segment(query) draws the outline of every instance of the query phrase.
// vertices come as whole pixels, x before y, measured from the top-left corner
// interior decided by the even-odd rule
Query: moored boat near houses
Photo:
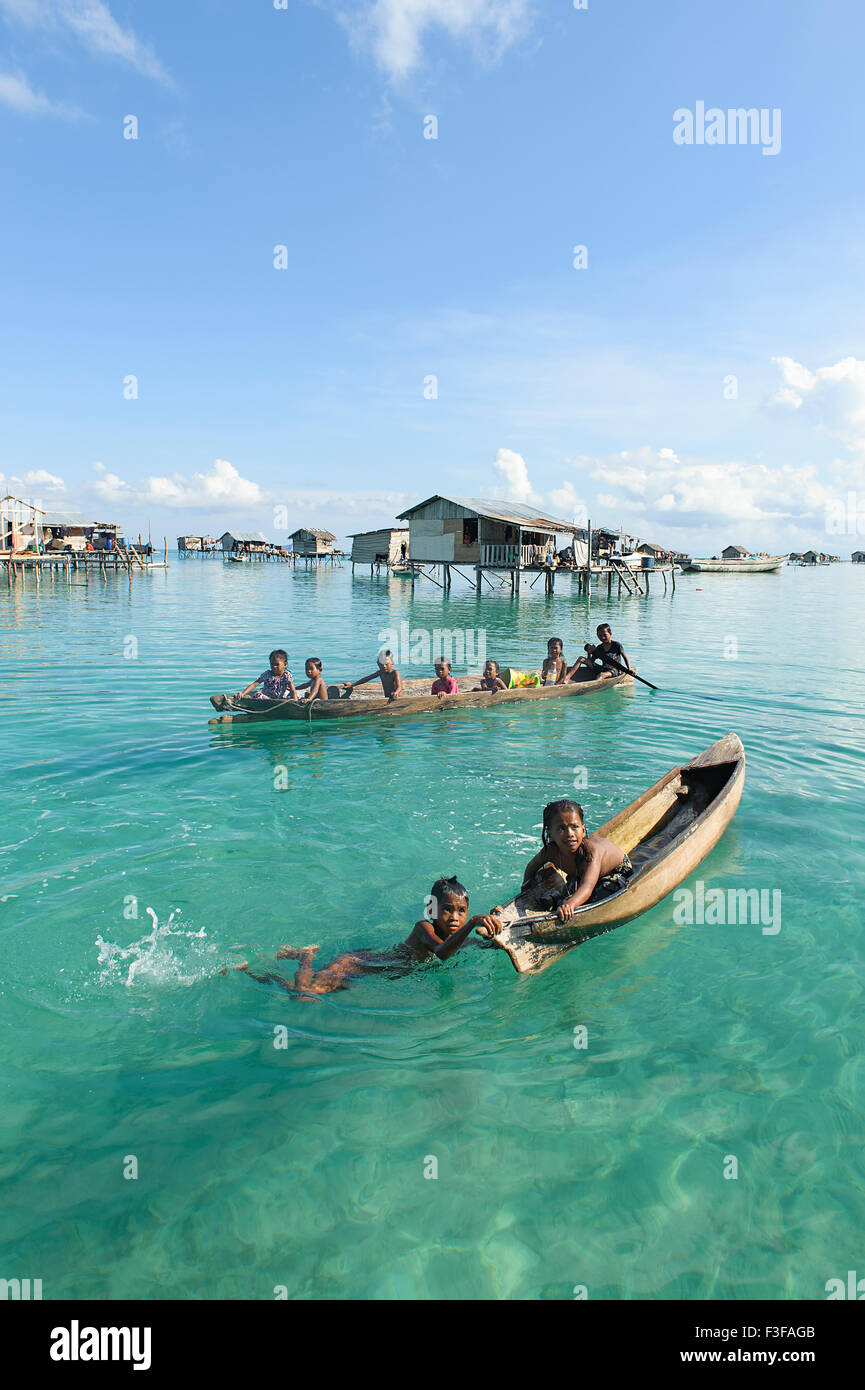
[[[783,555],[778,556],[758,555],[751,554],[738,545],[728,545],[721,553],[721,557],[687,559],[682,562],[682,569],[687,572],[696,573],[766,573],[778,571],[785,562],[787,557]]]

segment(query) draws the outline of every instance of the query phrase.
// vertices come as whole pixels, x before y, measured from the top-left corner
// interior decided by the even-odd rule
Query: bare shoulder
[[[587,836],[586,845],[591,858],[600,860],[604,867],[612,867],[621,862],[623,855],[622,849],[610,839],[598,833]]]
[[[524,874],[524,880],[533,875],[551,856],[549,849],[544,848],[534,855],[527,865]]]
[[[411,949],[431,950],[440,943],[434,931],[431,923],[425,919],[421,919],[414,924],[404,944]]]

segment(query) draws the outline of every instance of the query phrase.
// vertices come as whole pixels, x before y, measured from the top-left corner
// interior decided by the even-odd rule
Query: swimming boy
[[[301,699],[308,702],[315,700],[326,701],[328,697],[327,688],[322,673],[322,660],[316,657],[306,659],[305,670],[307,677],[307,681],[301,684],[297,689],[305,689],[306,693]]]
[[[254,698],[263,699],[298,699],[291,672],[287,670],[287,652],[283,649],[276,649],[270,653],[269,660],[270,669],[264,672],[241,692],[237,692],[236,699],[255,693]],[[263,686],[259,692],[254,689],[257,685]]]
[[[494,691],[507,689],[506,682],[501,678],[499,663],[487,659],[478,689],[482,691]]]
[[[459,693],[457,681],[451,674],[451,662],[440,658],[435,664],[436,679],[431,685],[431,694],[441,697],[445,695],[455,695]]]
[[[346,988],[351,979],[369,973],[387,973],[397,976],[407,973],[412,965],[434,957],[443,961],[456,953],[476,927],[482,935],[489,937],[501,931],[503,922],[493,915],[477,915],[468,920],[468,892],[456,877],[439,879],[433,884],[427,903],[427,916],[416,922],[405,941],[388,951],[361,950],[342,954],[328,965],[316,970],[312,966],[320,946],[297,948],[284,947],[276,953],[276,959],[293,959],[299,962],[293,983],[273,972],[255,974],[245,962],[235,967],[263,983],[274,983],[292,993],[308,998]]]
[[[589,675],[594,678],[621,674],[619,667],[625,668],[630,674],[634,674],[634,670],[631,666],[622,646],[619,642],[613,641],[609,624],[599,624],[596,631],[599,640],[597,644],[586,644],[586,656],[579,658],[568,674],[572,680],[575,673],[582,667],[587,669]]]
[[[598,834],[587,834],[582,807],[574,801],[565,799],[549,803],[543,811],[542,850],[527,864],[521,892],[533,887],[548,891],[555,887],[568,894],[559,904],[556,915],[562,921],[571,920],[575,909],[587,902],[594,893],[614,891],[633,871],[629,858],[614,842]]]
[[[395,669],[393,653],[389,650],[382,650],[378,655],[376,672],[353,682],[343,682],[343,688],[349,695],[354,688],[380,678],[384,695],[389,700],[396,699],[404,693],[404,686],[399,672]]]
[[[568,667],[563,655],[563,644],[560,638],[555,637],[550,639],[547,644],[548,655],[542,666],[541,673],[541,684],[561,683],[566,680],[568,673]]]

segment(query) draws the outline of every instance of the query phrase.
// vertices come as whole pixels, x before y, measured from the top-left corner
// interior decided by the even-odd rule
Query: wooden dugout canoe
[[[487,944],[505,950],[519,973],[538,973],[579,945],[597,935],[608,932],[652,908],[683,881],[717,844],[738,807],[745,779],[745,752],[739,736],[731,732],[686,764],[675,768],[596,832],[610,839],[628,853],[634,871],[623,887],[577,909],[570,922],[551,921],[550,908],[539,908],[531,892],[517,896],[504,907],[507,926]]]
[[[309,722],[373,716],[388,719],[419,713],[492,706],[530,700],[568,698],[635,683],[633,677],[624,674],[597,679],[567,682],[562,684],[537,687],[520,687],[493,692],[468,690],[453,696],[434,696],[430,694],[431,679],[404,681],[405,694],[392,702],[375,693],[365,694],[365,686],[347,698],[333,698],[312,704],[286,700],[269,701],[223,695],[210,696],[211,703],[220,713],[210,724],[272,720]],[[479,680],[478,676],[464,678],[467,684]]]

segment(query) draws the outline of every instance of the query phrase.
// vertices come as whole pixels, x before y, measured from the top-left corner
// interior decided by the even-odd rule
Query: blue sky
[[[758,549],[825,548],[847,554],[863,540],[826,534],[826,508],[843,501],[848,522],[865,496],[863,48],[865,13],[854,3],[660,3],[554,0],[286,0],[147,0],[0,0],[0,175],[3,185],[0,483],[18,493],[169,535],[254,525],[276,540],[299,524],[326,525],[341,535],[383,522],[430,492],[509,496],[701,553],[734,540]],[[704,107],[780,110],[780,146],[674,144],[674,111]],[[138,139],[123,139],[126,116],[137,117]],[[573,268],[576,245],[587,246],[588,266]],[[287,269],[274,268],[274,247],[285,246]],[[431,114],[438,139],[423,138]]]

